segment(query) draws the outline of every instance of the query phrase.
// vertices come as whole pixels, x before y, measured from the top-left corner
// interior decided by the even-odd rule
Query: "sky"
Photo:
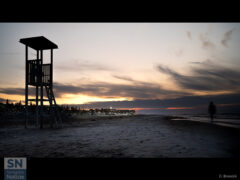
[[[0,23],[0,100],[5,101],[6,99],[24,102],[25,64],[25,46],[18,41],[22,38],[38,36],[44,36],[59,46],[54,52],[54,73],[53,78],[55,96],[58,104],[78,104],[84,107],[95,107],[134,108],[138,110],[156,110],[160,112],[168,110],[195,110],[200,107],[205,107],[212,100],[222,107],[239,108],[240,76],[240,23],[235,23]],[[50,61],[49,51],[44,51],[44,64]],[[29,55],[33,60],[36,56],[35,50],[30,50]]]

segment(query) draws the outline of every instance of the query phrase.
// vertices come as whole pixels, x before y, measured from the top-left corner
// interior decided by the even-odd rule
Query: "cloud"
[[[62,97],[66,94],[79,94],[91,96],[95,96],[105,98],[120,98],[118,97],[133,99],[139,99],[143,100],[150,99],[158,99],[175,98],[185,96],[191,96],[192,94],[184,91],[187,89],[202,91],[214,91],[225,90],[239,92],[240,88],[240,73],[237,69],[229,68],[215,64],[212,60],[207,60],[203,62],[192,62],[193,66],[189,75],[184,75],[168,67],[161,65],[157,66],[158,71],[168,75],[174,80],[176,84],[183,88],[178,91],[166,89],[160,85],[155,83],[147,82],[143,82],[135,80],[130,77],[126,76],[112,75],[114,77],[131,83],[128,84],[120,83],[118,84],[114,83],[98,82],[100,81],[92,82],[87,82],[80,84],[64,84],[58,82],[54,83],[54,92],[56,97]],[[25,88],[0,88],[0,93],[8,94],[23,95],[25,94]],[[30,88],[29,92],[31,96],[35,94],[35,90],[32,88]],[[185,108],[185,105],[181,106]]]
[[[192,36],[190,31],[186,31],[186,34],[189,40],[192,40]]]
[[[199,37],[202,44],[202,48],[207,49],[214,49],[215,48],[215,44],[214,43],[209,40],[211,39],[207,39],[209,38],[205,35],[201,34],[200,35]]]
[[[190,62],[191,64],[200,65],[213,66],[215,66],[215,64],[212,60],[208,59],[204,60],[206,61],[194,61]]]
[[[96,83],[87,84],[83,84],[78,86],[76,85],[63,84],[59,83],[55,83],[54,88],[58,97],[60,97],[65,94],[82,94],[92,96],[96,96],[105,98],[120,97],[130,98],[137,99],[155,99],[163,96],[180,97],[178,96],[188,95],[188,93],[175,91],[167,90],[164,89],[158,85],[157,84],[141,82],[132,83],[131,85],[121,84],[116,84],[101,82],[94,82]]]
[[[23,88],[0,88],[0,93],[8,94],[13,95],[25,95],[25,89]]]
[[[187,112],[191,112],[192,113],[196,112],[207,113],[207,107],[210,101],[213,101],[217,106],[218,112],[222,113],[225,112],[239,112],[240,108],[238,104],[239,104],[240,100],[240,94],[230,94],[228,95],[223,95],[201,96],[185,96],[173,99],[166,99],[162,100],[158,99],[152,100],[142,100],[126,101],[122,101],[100,102],[94,102],[88,103],[87,107],[96,108],[107,108],[111,106],[111,107],[116,108],[148,108],[149,110],[154,109],[158,109],[159,112],[163,113],[165,108],[165,110],[170,107],[175,107],[175,110],[179,110],[180,108],[185,107],[185,109],[181,109],[180,111],[187,110]],[[231,104],[234,106],[227,106],[223,107],[222,104]]]
[[[185,109],[177,110],[174,110],[174,112],[178,111],[185,112],[185,110],[192,113],[197,112],[203,112],[207,113],[207,106],[210,101],[214,101],[215,104],[217,104],[218,112],[225,112],[218,108],[225,108],[226,112],[239,112],[240,94],[217,95],[205,96],[193,96],[186,93],[177,92],[164,90],[158,87],[152,86],[154,87],[148,86],[151,84],[144,84],[147,86],[141,86],[119,85],[103,83],[98,82],[94,84],[86,84],[81,86],[77,86],[58,83],[55,83],[54,88],[54,92],[61,96],[66,93],[79,94],[79,93],[97,95],[105,97],[117,96],[120,94],[127,94],[127,96],[132,96],[136,99],[132,101],[118,101],[98,102],[94,102],[88,103],[87,107],[96,108],[104,108],[108,107],[119,108],[158,108],[160,112],[164,112],[168,113],[167,108],[171,107],[175,107],[175,109],[180,109],[177,107],[185,107]],[[0,89],[1,93],[2,92],[14,94],[19,94],[24,95],[24,88],[17,88],[15,92],[13,88]],[[165,94],[165,96],[170,98],[160,100],[156,95],[157,93]],[[167,69],[166,72],[172,72],[174,75],[174,71],[164,68],[162,69]],[[0,98],[0,102],[6,102],[6,99]],[[179,95],[175,98],[172,98],[172,95]],[[101,91],[102,88],[106,88],[106,91]],[[231,106],[226,106],[226,104],[231,104]],[[146,97],[148,98],[141,98]]]
[[[157,84],[144,82],[136,81],[128,77],[114,76],[117,78],[129,81],[132,83],[128,85],[124,84],[117,84],[102,82],[94,82],[76,85],[70,84],[64,84],[56,82],[53,87],[54,89],[55,97],[61,97],[67,94],[81,94],[91,96],[95,96],[105,98],[117,98],[122,97],[134,99],[154,99],[162,97],[168,96],[173,98],[185,95],[189,95],[188,93],[169,90],[163,88]],[[25,95],[25,88],[0,88],[0,93],[16,95]],[[35,95],[35,88],[29,88],[29,95]]]
[[[0,88],[0,93],[11,95],[25,95],[25,88]],[[35,96],[35,89],[34,87],[30,87],[29,86],[28,91],[29,96]]]
[[[67,62],[66,64],[62,65],[57,65],[56,68],[57,70],[72,71],[83,71],[85,70],[90,71],[92,70],[97,71],[95,70],[100,71],[106,71],[113,70],[113,68],[108,67],[108,66],[96,63],[90,62],[91,61],[79,60],[75,60],[71,61],[71,63]]]
[[[194,61],[196,62],[189,62],[192,64],[201,64],[201,62],[200,62]]]
[[[183,75],[167,67],[160,65],[158,66],[158,70],[163,73],[170,75],[178,85],[182,87],[182,88],[196,90],[210,91],[223,90],[239,90],[240,88],[240,84],[239,80],[240,76],[240,72],[238,70],[225,67],[215,64],[208,60],[202,63],[198,62],[194,62],[196,66],[191,69],[193,74],[189,75]]]
[[[81,94],[91,96],[95,96],[105,98],[117,98],[121,97],[135,99],[156,99],[162,97],[166,97],[164,96],[175,98],[173,97],[178,97],[186,95],[190,95],[188,93],[169,90],[164,89],[158,84],[136,81],[130,78],[118,76],[115,77],[130,81],[132,83],[128,85],[124,84],[117,84],[102,82],[94,82],[77,85],[68,84],[64,84],[56,82],[53,87],[54,91],[55,97],[62,97],[66,94]],[[21,95],[25,95],[25,88],[0,88],[0,93],[8,94]],[[35,95],[35,88],[29,88],[29,95]]]
[[[231,39],[232,34],[235,29],[236,28],[234,28],[230,30],[225,33],[222,40],[221,41],[222,45],[226,47],[228,47],[228,43]]]
[[[135,81],[131,78],[126,76],[113,75],[113,77],[121,80],[133,82]]]

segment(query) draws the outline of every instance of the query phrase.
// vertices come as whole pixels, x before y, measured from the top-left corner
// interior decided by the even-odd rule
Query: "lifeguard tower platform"
[[[39,125],[39,114],[40,116],[40,128],[43,128],[43,109],[44,101],[49,102],[49,108],[51,112],[52,116],[50,124],[51,124],[51,127],[62,127],[62,122],[59,110],[54,96],[53,89],[53,49],[57,49],[58,46],[43,36],[33,37],[20,39],[20,43],[25,44],[25,54],[26,65],[25,94],[25,109],[26,113],[25,126],[26,129],[28,125],[28,105],[29,101],[34,101],[36,105],[36,114],[35,118],[37,128]],[[50,63],[47,64],[43,64],[43,50],[50,50]],[[35,99],[28,99],[29,91],[29,86],[32,86],[36,88],[35,94],[36,94]],[[36,59],[28,59],[28,49],[29,47],[36,50]],[[46,91],[46,99],[44,99],[44,94],[43,96],[44,88]],[[40,109],[39,106],[39,101],[40,103]]]

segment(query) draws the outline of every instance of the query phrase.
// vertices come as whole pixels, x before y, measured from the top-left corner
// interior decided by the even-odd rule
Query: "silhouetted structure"
[[[211,101],[208,108],[208,113],[210,114],[211,122],[213,122],[214,114],[216,114],[216,107],[212,101]]]
[[[57,49],[58,46],[44,37],[40,35],[39,37],[35,37],[20,39],[20,43],[24,44],[26,48],[26,70],[25,93],[25,107],[26,115],[25,126],[27,129],[28,117],[28,101],[35,101],[36,105],[36,124],[38,127],[39,117],[40,114],[40,128],[43,128],[43,120],[42,116],[43,114],[43,101],[48,101],[52,112],[53,117],[51,123],[52,128],[55,120],[56,126],[61,125],[61,118],[57,106],[53,91],[53,49]],[[30,85],[36,87],[36,99],[28,99],[28,88]],[[43,50],[50,50],[51,62],[47,64],[43,64]],[[37,55],[36,59],[28,59],[28,47],[32,48],[37,51]],[[43,99],[43,90],[44,86],[46,90],[47,99]],[[38,106],[40,100],[40,113]],[[40,99],[39,96],[39,87],[40,89]]]

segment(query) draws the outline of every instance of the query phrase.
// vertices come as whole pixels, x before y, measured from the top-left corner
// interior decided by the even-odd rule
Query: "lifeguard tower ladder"
[[[58,47],[57,45],[50,41],[46,38],[42,36],[38,36],[40,37],[36,37],[26,38],[20,39],[20,43],[25,45],[26,60],[26,64],[25,95],[25,111],[26,115],[25,120],[25,129],[28,125],[28,105],[29,101],[35,101],[36,107],[36,114],[35,118],[37,128],[39,125],[39,114],[40,116],[40,128],[43,128],[43,101],[48,101],[51,113],[52,114],[51,127],[62,127],[62,121],[58,107],[54,96],[53,89],[53,49],[57,49]],[[46,64],[43,64],[43,50],[50,50],[50,63]],[[36,99],[28,99],[29,91],[29,86],[33,86],[36,87]],[[29,47],[36,50],[37,55],[36,59],[28,59],[28,49]],[[43,92],[45,87],[47,99],[44,99]],[[39,89],[40,91],[40,99],[39,96]],[[40,110],[39,107],[39,100],[40,102]]]

